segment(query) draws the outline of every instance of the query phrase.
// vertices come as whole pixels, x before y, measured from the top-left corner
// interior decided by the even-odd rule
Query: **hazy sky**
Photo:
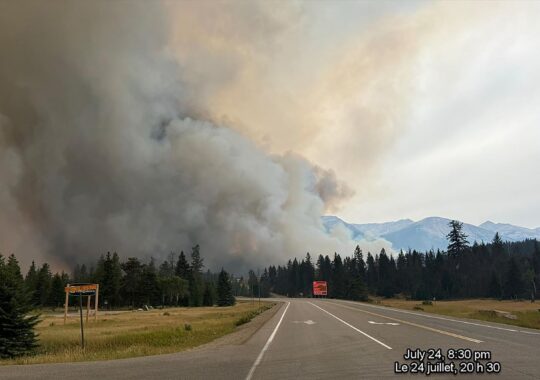
[[[209,5],[170,13],[177,19],[172,31],[171,50],[183,63],[206,56],[208,65],[200,68],[201,90],[209,97],[211,118],[222,121],[251,138],[271,153],[297,152],[320,166],[332,169],[356,194],[343,203],[337,214],[353,222],[371,222],[407,218],[417,219],[435,215],[476,223],[488,220],[540,227],[539,177],[540,149],[540,2],[322,2],[310,1],[290,4],[265,2],[252,7],[228,7],[228,11]]]
[[[539,176],[540,148],[540,2],[271,1],[78,1],[0,2],[0,183],[0,252],[15,252],[26,266],[34,258],[65,266],[115,249],[122,255],[166,257],[169,252],[201,244],[208,267],[244,269],[254,265],[266,265],[298,255],[353,251],[355,243],[343,227],[327,233],[319,216],[333,213],[357,223],[440,216],[477,224],[489,220],[540,228]],[[365,242],[364,249],[376,252],[388,241]]]

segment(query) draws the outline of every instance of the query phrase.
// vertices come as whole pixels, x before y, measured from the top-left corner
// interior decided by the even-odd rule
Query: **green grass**
[[[431,313],[449,316],[474,319],[523,327],[530,328],[540,329],[540,303],[532,303],[529,301],[502,301],[491,299],[480,299],[449,301],[432,301],[425,302],[397,299],[376,299],[375,302],[381,305],[410,310],[421,310]],[[495,310],[508,312],[516,316],[516,319],[510,319],[497,314]]]
[[[265,311],[269,309],[274,306],[271,304],[264,305],[264,304],[260,306],[262,307],[250,311],[241,316],[240,318],[236,320],[235,325],[238,326],[249,322],[255,317]]]
[[[40,346],[34,355],[8,360],[1,360],[0,365],[85,361],[115,359],[177,352],[203,344],[234,331],[240,319],[249,316],[249,320],[260,313],[272,307],[273,303],[263,303],[261,308],[248,302],[240,301],[233,307],[173,308],[143,312],[129,312],[113,315],[101,315],[97,322],[91,321],[85,325],[85,338],[86,346],[84,350],[80,347],[80,328],[78,318],[70,318],[67,324],[63,325],[63,318],[51,315],[44,315],[36,330],[39,335]]]

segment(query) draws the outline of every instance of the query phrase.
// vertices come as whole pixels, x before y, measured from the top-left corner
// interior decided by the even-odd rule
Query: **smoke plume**
[[[200,243],[207,267],[216,268],[223,265],[231,270],[243,270],[249,266],[263,266],[299,255],[339,252],[349,253],[353,244],[344,234],[326,235],[319,217],[353,192],[337,180],[334,171],[320,168],[294,153],[271,155],[230,126],[205,117],[212,105],[207,103],[212,87],[199,85],[204,68],[196,62],[179,62],[169,43],[171,25],[163,3],[111,2],[0,2],[0,4],[0,155],[0,252],[15,253],[26,265],[31,259],[51,261],[56,266],[88,261],[109,250],[117,250],[121,256],[152,256],[162,258],[172,250],[188,249],[196,243]]]

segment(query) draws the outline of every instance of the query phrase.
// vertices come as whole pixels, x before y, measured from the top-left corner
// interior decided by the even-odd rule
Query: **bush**
[[[415,310],[419,310],[423,311],[424,309],[418,305],[416,305],[412,308]]]
[[[235,326],[239,326],[244,324],[250,322],[253,317],[250,312],[250,314],[245,315],[241,317],[235,322]]]
[[[422,305],[427,305],[432,306],[433,304],[433,302],[429,300],[424,300],[422,303]]]
[[[191,324],[186,324],[188,323],[184,324],[184,330],[187,331],[192,331],[192,327]]]

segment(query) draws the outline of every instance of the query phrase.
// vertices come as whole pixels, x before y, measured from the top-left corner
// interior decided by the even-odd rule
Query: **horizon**
[[[458,218],[452,218],[438,215],[434,215],[422,217],[418,219],[409,218],[405,217],[397,219],[392,220],[378,221],[373,222],[371,221],[359,221],[347,219],[342,217],[337,214],[328,214],[326,215],[322,215],[322,217],[336,217],[350,224],[380,224],[396,222],[401,221],[406,221],[419,222],[431,218],[437,218],[449,220],[456,220],[465,224],[474,225],[472,226],[480,227],[482,224],[491,223],[498,225],[508,225],[517,227],[526,228],[532,230],[539,229],[540,226],[536,227],[532,227],[511,223],[498,221],[488,220],[478,223],[469,222]]]

